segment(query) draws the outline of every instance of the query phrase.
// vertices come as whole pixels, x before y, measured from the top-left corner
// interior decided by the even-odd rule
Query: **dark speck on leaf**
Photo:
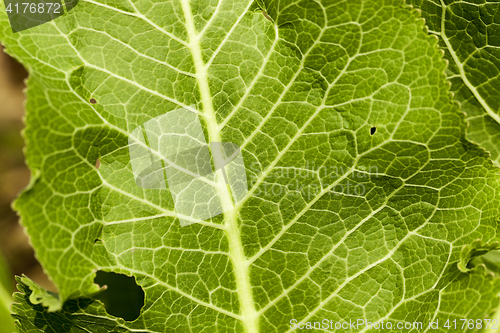
[[[270,16],[264,11],[263,10],[263,14],[265,18],[272,22],[272,20]]]
[[[90,102],[91,104],[95,104],[98,102],[96,100],[92,98],[91,100],[90,98]]]

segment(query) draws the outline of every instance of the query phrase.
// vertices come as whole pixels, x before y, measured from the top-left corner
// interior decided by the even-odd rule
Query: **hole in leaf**
[[[370,131],[370,135],[374,135],[376,132],[377,128],[375,126],[371,128]]]
[[[101,239],[97,238],[94,240],[94,244],[95,244],[101,241]]]
[[[98,102],[93,98],[91,99],[90,100],[91,105],[92,104],[96,104]]]
[[[119,317],[127,321],[132,321],[138,318],[141,310],[144,305],[144,299],[145,295],[143,290],[136,282],[134,277],[129,277],[125,275],[111,272],[97,271],[95,280],[93,281],[101,286],[106,286],[108,288],[94,297],[104,303],[105,307],[107,313],[116,317]]]

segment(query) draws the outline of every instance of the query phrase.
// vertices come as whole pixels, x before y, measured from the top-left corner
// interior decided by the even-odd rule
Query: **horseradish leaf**
[[[49,294],[27,280],[21,280],[15,310],[20,332],[285,332],[327,321],[326,331],[335,331],[334,322],[363,322],[354,331],[365,332],[371,324],[424,323],[461,318],[484,319],[498,303],[499,282],[480,268],[458,270],[460,261],[475,255],[466,251],[478,239],[489,245],[497,240],[500,180],[486,152],[465,138],[466,123],[457,103],[453,101],[445,75],[446,64],[435,38],[428,36],[418,13],[399,0],[290,1],[190,0],[154,1],[82,0],[71,12],[50,22],[13,34],[2,10],[0,37],[8,52],[25,65],[29,72],[26,126],[27,162],[32,171],[32,182],[15,203],[41,263],[57,287],[60,295]],[[140,317],[131,323],[105,313],[102,304],[92,298],[100,288],[92,282],[97,270],[133,275],[146,294]],[[173,112],[183,112],[189,118],[171,117]]]

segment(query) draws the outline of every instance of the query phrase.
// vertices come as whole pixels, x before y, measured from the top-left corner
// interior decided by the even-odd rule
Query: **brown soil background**
[[[54,291],[54,287],[45,274],[36,259],[28,238],[24,229],[19,223],[19,218],[10,205],[18,194],[29,182],[30,173],[26,165],[23,153],[24,141],[21,134],[24,125],[23,121],[25,96],[23,91],[25,87],[24,81],[27,77],[27,73],[23,67],[4,52],[3,48],[0,48],[0,251],[7,261],[12,273],[13,291],[15,283],[14,276],[24,274],[45,288]]]

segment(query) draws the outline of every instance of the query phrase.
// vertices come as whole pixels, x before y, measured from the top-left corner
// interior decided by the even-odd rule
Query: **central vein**
[[[237,215],[229,188],[225,182],[221,170],[217,172],[218,193],[223,207],[227,238],[229,243],[229,255],[232,262],[236,281],[242,320],[247,333],[259,333],[258,316],[253,299],[249,273],[249,265],[243,249]],[[209,86],[206,65],[203,60],[199,41],[199,37],[196,31],[190,4],[189,0],[181,0],[182,7],[184,14],[189,41],[189,45],[192,54],[196,72],[196,76],[199,88],[203,106],[203,113],[207,126],[209,142],[221,142],[221,138],[212,101],[212,97]],[[222,154],[216,152],[212,155],[222,156]],[[222,145],[218,145],[219,149],[222,149]]]

